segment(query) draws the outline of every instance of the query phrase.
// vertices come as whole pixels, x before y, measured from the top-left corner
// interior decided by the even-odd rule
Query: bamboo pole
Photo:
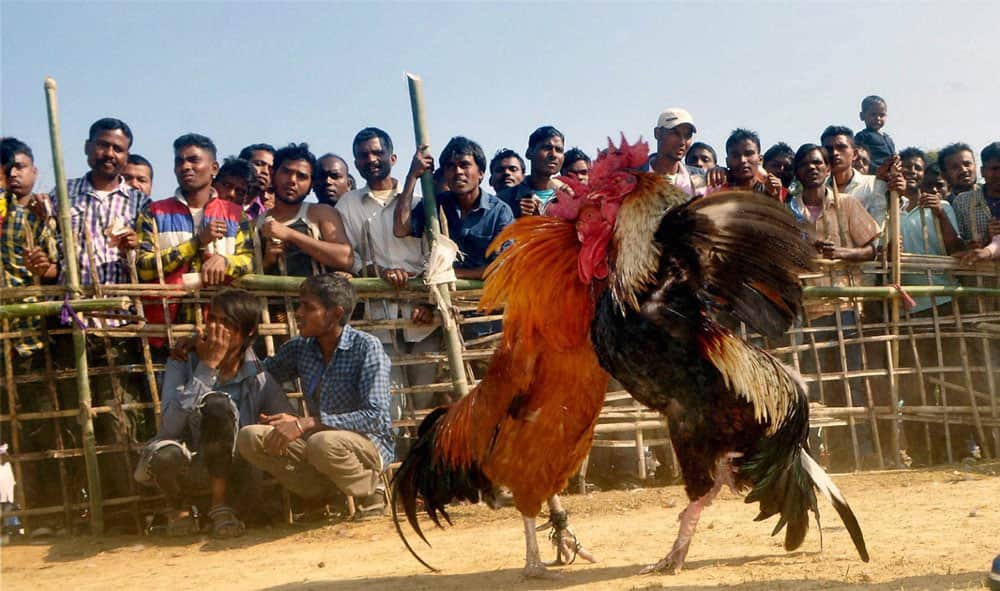
[[[454,321],[449,286],[440,284],[429,286],[440,302],[444,325],[445,341],[449,362],[449,367],[455,391],[459,396],[465,396],[469,390],[462,358],[462,345],[458,326]],[[419,76],[407,74],[416,143],[417,147],[429,145],[422,89],[422,81]],[[437,215],[437,207],[432,174],[427,170],[421,179],[426,225],[425,236],[432,247],[442,229]]]
[[[82,436],[88,485],[91,532],[95,535],[101,535],[104,529],[103,510],[103,499],[96,448],[93,420],[90,410],[91,397],[86,350],[86,335],[74,321],[73,340],[76,358],[77,384],[80,411]],[[49,128],[59,208],[59,222],[64,241],[64,256],[67,293],[73,298],[80,293],[80,281],[76,248],[73,238],[71,211],[63,160],[57,108],[56,83],[53,78],[46,78],[44,85],[46,94]]]
[[[841,287],[808,285],[803,287],[803,299],[817,299],[839,297],[857,297],[869,299],[887,299],[900,297],[898,292],[893,286],[867,286]],[[959,286],[918,285],[904,287],[911,296],[966,296],[970,297],[981,296],[1000,298],[1000,288],[978,288]]]
[[[891,260],[892,284],[899,287],[902,283],[900,258],[903,250],[901,239],[900,206],[900,197],[896,191],[888,191],[889,205],[889,218],[891,234],[889,246],[893,255]],[[891,367],[889,372],[890,382],[890,399],[894,408],[898,408],[899,396],[899,377],[892,369],[899,367],[899,342],[895,339],[891,341],[890,354]],[[899,426],[898,422],[891,422],[890,427],[890,443],[893,453],[894,463],[899,467],[900,450],[899,431]],[[899,336],[900,306],[900,297],[889,299],[892,327],[892,336]]]
[[[160,400],[157,381],[153,367],[152,355],[149,343],[148,337],[143,335],[139,335],[142,351],[143,361],[146,374],[147,384],[150,391],[154,414],[154,426],[159,429],[161,421]],[[128,265],[130,274],[130,278],[133,283],[139,283],[136,262],[137,257],[136,253],[133,249],[128,256]],[[145,318],[144,309],[143,298],[139,297],[135,297],[133,301],[138,315]]]
[[[275,275],[247,274],[235,281],[235,285],[242,288],[252,290],[269,290],[284,292],[296,292],[305,277],[284,277]],[[394,293],[392,285],[379,277],[354,277],[349,280],[357,292],[367,294],[371,293],[389,295]],[[455,282],[458,290],[482,290],[483,282],[478,280],[460,279]],[[420,278],[411,278],[404,289],[427,292],[428,288]],[[1000,289],[996,290],[1000,295]]]
[[[65,304],[61,301],[44,301],[25,303],[0,305],[0,319],[30,316],[49,316],[58,315],[62,310]],[[122,297],[115,298],[91,299],[71,299],[69,303],[75,312],[88,312],[106,310],[125,310],[129,308],[130,303],[128,298]]]

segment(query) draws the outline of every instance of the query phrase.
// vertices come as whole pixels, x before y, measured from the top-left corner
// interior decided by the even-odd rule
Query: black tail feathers
[[[834,507],[847,529],[862,561],[869,562],[869,556],[863,535],[857,520],[850,507],[831,479],[800,445],[796,444],[791,454],[787,454],[781,461],[765,466],[760,462],[746,466],[751,469],[760,469],[763,474],[755,480],[754,488],[746,498],[746,503],[759,502],[759,513],[754,521],[766,520],[776,514],[781,515],[771,535],[775,535],[787,526],[784,545],[787,552],[796,549],[803,543],[809,524],[808,510],[813,512],[819,526],[819,511],[815,492],[819,491]]]
[[[417,499],[422,499],[427,513],[436,526],[442,527],[441,518],[452,524],[445,505],[455,500],[466,500],[473,503],[479,502],[482,494],[492,490],[493,485],[475,464],[468,466],[458,466],[446,465],[435,445],[436,435],[440,427],[440,422],[449,407],[443,407],[434,410],[422,421],[418,429],[418,437],[392,479],[393,499],[393,515],[397,503],[401,504],[409,524],[425,543],[429,545],[419,525],[417,518]],[[414,553],[415,557],[428,568],[432,568]],[[403,535],[397,519],[396,526],[402,539]],[[413,552],[404,537],[404,544]]]

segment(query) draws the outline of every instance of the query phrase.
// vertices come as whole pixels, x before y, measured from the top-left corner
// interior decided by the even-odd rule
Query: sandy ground
[[[1000,546],[1000,463],[969,467],[961,466],[925,471],[872,473],[834,477],[857,513],[867,539],[873,561],[861,563],[833,509],[824,504],[824,552],[813,527],[800,551],[784,553],[779,539],[768,537],[775,521],[754,524],[755,509],[727,491],[704,514],[684,571],[677,575],[637,575],[641,567],[664,556],[676,532],[676,516],[687,500],[679,486],[567,496],[563,499],[578,537],[597,555],[599,562],[561,567],[559,581],[525,580],[521,574],[524,549],[520,518],[513,509],[492,512],[482,506],[454,508],[455,526],[444,531],[426,527],[433,548],[417,545],[425,559],[443,570],[437,574],[427,572],[405,551],[388,519],[362,523],[324,523],[253,530],[237,541],[193,539],[180,542],[139,536],[65,538],[34,545],[14,545],[2,548],[2,588],[42,590],[170,589],[374,590],[583,589],[642,590],[666,588],[683,591],[723,587],[743,591],[831,589],[915,590],[985,589],[985,575]],[[551,557],[552,547],[542,538],[543,558]]]

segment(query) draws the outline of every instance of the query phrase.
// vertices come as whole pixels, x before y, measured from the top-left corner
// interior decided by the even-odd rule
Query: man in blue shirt
[[[233,463],[238,426],[253,424],[258,416],[293,412],[292,408],[279,383],[266,373],[251,347],[257,334],[261,310],[260,300],[243,290],[225,289],[211,299],[205,328],[183,360],[172,358],[166,364],[161,401],[161,425],[155,437],[145,446],[134,475],[137,482],[161,489],[168,502],[167,531],[168,535],[188,535],[199,531],[186,499],[207,484],[211,492],[211,507],[208,514],[212,521],[212,536],[226,538],[242,535],[244,527],[230,501],[253,501],[252,478],[246,478],[245,464]]]
[[[497,197],[508,205],[515,217],[526,215],[541,215],[549,201],[553,199],[556,191],[563,187],[564,183],[556,178],[560,173],[564,160],[565,143],[563,133],[551,126],[544,126],[535,130],[529,137],[528,146],[525,156],[531,163],[531,171],[519,185],[501,191]]]
[[[244,427],[237,437],[237,450],[248,462],[270,473],[287,488],[306,499],[325,499],[337,490],[358,500],[358,517],[382,515],[387,502],[385,490],[381,485],[381,475],[394,458],[394,443],[390,413],[390,362],[377,336],[353,329],[348,323],[356,301],[356,293],[348,280],[332,273],[310,276],[302,284],[295,317],[301,336],[291,339],[263,363],[268,371],[282,383],[300,377],[309,415],[301,418],[285,413],[259,416],[261,424]]]
[[[514,221],[514,216],[509,206],[490,193],[483,191],[480,187],[486,171],[486,157],[480,145],[464,137],[459,136],[451,139],[442,151],[439,161],[444,171],[444,178],[451,190],[437,195],[437,204],[444,211],[449,237],[458,244],[461,255],[454,265],[457,278],[482,279],[485,268],[492,258],[486,254],[490,244],[503,228]],[[422,202],[413,207],[412,198],[404,194],[396,203],[394,215],[394,233],[396,237],[422,236],[426,225],[425,211]],[[426,165],[433,164],[431,157],[421,150],[414,159],[414,165],[419,167],[421,174]]]

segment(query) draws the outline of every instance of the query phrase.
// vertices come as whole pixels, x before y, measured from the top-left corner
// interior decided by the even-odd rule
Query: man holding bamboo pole
[[[905,182],[905,191],[900,193],[901,203],[900,221],[903,253],[945,256],[960,251],[965,247],[957,231],[958,223],[953,207],[937,192],[926,192],[921,189],[928,157],[922,151],[911,146],[900,153],[902,175]],[[958,285],[953,277],[938,273],[911,273],[902,275],[905,285]],[[916,297],[914,306],[908,311],[911,316],[925,312],[931,308],[932,300],[928,297]],[[934,303],[939,306],[949,303],[950,297],[936,297]]]
[[[836,183],[836,190],[841,195],[847,195],[858,199],[869,213],[877,222],[882,223],[887,217],[888,205],[887,198],[889,187],[890,172],[897,172],[894,178],[898,176],[898,159],[889,159],[880,168],[876,175],[865,174],[853,169],[853,163],[857,155],[853,130],[843,126],[829,126],[822,132],[820,142],[829,155],[832,183]],[[902,191],[901,178],[895,188]]]
[[[413,236],[398,237],[394,235],[394,211],[397,202],[405,192],[413,201],[420,201],[415,189],[424,168],[418,161],[433,159],[425,150],[417,152],[404,184],[391,177],[391,170],[396,161],[392,140],[384,130],[370,127],[362,130],[355,136],[352,146],[357,170],[367,182],[366,186],[343,195],[337,202],[336,209],[342,219],[346,236],[354,251],[352,272],[365,276],[379,276],[397,290],[405,288],[410,279],[422,275],[424,268],[424,251],[421,239]],[[366,319],[394,322],[409,320],[416,325],[372,331],[382,342],[387,354],[397,357],[401,355],[435,353],[441,351],[441,330],[433,326],[424,326],[434,320],[433,307],[424,303],[413,303],[409,300],[374,299],[365,301]],[[393,365],[391,374],[392,388],[398,389],[431,384],[438,368],[433,362],[407,365]],[[399,418],[405,405],[401,398],[393,398],[393,418]]]

